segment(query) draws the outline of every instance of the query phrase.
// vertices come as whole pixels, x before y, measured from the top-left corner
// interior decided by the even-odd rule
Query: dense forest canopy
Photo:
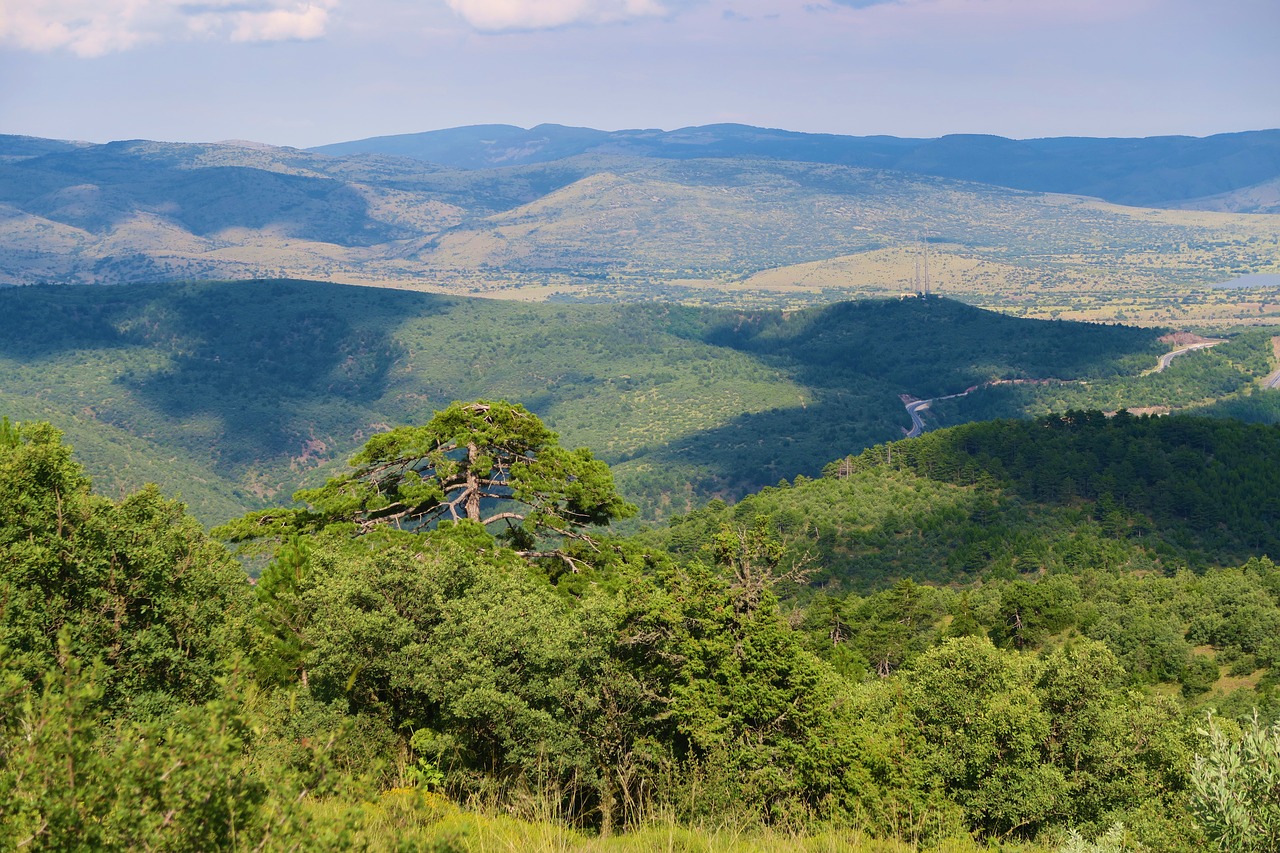
[[[943,298],[870,300],[791,312],[656,305],[544,305],[461,298],[299,280],[119,286],[108,289],[36,287],[0,290],[0,410],[23,421],[49,421],[65,432],[103,493],[123,494],[154,481],[208,526],[283,503],[296,489],[322,486],[369,437],[397,425],[424,424],[454,400],[519,400],[573,447],[586,447],[612,468],[620,493],[641,510],[632,525],[660,523],[716,497],[731,501],[800,474],[815,478],[832,458],[892,440],[911,424],[900,395],[926,399],[984,386],[962,398],[936,401],[923,415],[929,428],[992,417],[1038,416],[1061,410],[1197,406],[1213,401],[1233,412],[1247,409],[1252,420],[1275,420],[1266,392],[1248,393],[1272,368],[1272,342],[1263,334],[1245,332],[1216,347],[1179,357],[1162,373],[1149,373],[1169,347],[1157,329],[1013,318]]]
[[[1276,793],[1267,780],[1279,767],[1280,572],[1252,536],[1276,506],[1251,500],[1273,477],[1275,428],[1187,419],[1110,418],[1075,412],[1058,419],[949,429],[832,463],[825,477],[775,486],[732,507],[716,501],[641,539],[595,539],[571,561],[500,538],[465,511],[430,525],[360,527],[357,516],[271,529],[270,560],[256,587],[226,550],[153,488],[116,500],[96,496],[57,431],[41,423],[0,421],[0,830],[6,847],[128,849],[469,848],[588,845],[611,835],[642,850],[664,832],[705,844],[732,825],[741,844],[909,845],[955,849],[1278,850]],[[361,492],[362,513],[392,506],[410,490],[424,507],[441,507],[467,453],[454,452],[459,417],[505,412],[522,426],[493,432],[495,452],[515,448],[533,463],[561,452],[531,412],[493,401],[447,409],[426,427],[407,426],[368,443],[340,485],[379,483],[362,477],[391,457],[428,461],[383,504]],[[1238,487],[1227,533],[1214,512],[1142,498],[1114,481],[1137,456],[1150,456],[1168,488],[1184,492],[1197,477]],[[555,477],[514,485],[560,502]]]

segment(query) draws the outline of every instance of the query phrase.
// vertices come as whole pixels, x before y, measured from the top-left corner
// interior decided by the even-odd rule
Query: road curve
[[[965,396],[973,391],[996,383],[988,382],[981,385],[971,387],[962,392],[923,400],[916,399],[906,394],[899,395],[912,421],[911,430],[904,430],[904,438],[912,438],[920,436],[924,430],[924,423],[920,413],[929,408],[931,403],[937,400],[952,399]],[[1156,366],[1141,375],[1163,372],[1174,358],[1189,352],[1209,348],[1227,341],[1223,339],[1214,339],[1200,342],[1182,347],[1165,354],[1160,357]],[[1280,370],[1267,379],[1265,387],[1275,389],[1280,387]],[[1012,380],[1016,381],[1039,381],[1037,380]],[[1276,345],[1280,352],[1280,344]]]
[[[916,400],[914,401],[905,403],[905,408],[912,421],[912,426],[910,430],[905,432],[905,438],[912,438],[917,437],[923,433],[924,427],[924,423],[919,413],[922,409],[927,409],[932,400]]]
[[[923,400],[916,400],[907,395],[900,395],[906,410],[912,420],[912,428],[905,432],[904,438],[914,438],[922,434],[924,430],[924,424],[920,412],[929,408],[930,404],[936,400],[953,399],[965,396],[981,386],[974,386],[962,392]]]
[[[1264,380],[1264,387],[1268,389],[1276,389],[1280,388],[1280,368]],[[1280,336],[1274,336],[1272,339],[1273,352],[1278,362],[1280,362]]]
[[[1147,373],[1159,373],[1164,371],[1175,357],[1179,356],[1188,352],[1209,348],[1225,342],[1225,340],[1219,339],[1214,340],[1204,341],[1179,348],[1161,356],[1156,367]]]

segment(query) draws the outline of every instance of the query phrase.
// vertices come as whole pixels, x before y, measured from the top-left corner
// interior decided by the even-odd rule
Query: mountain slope
[[[1189,210],[1195,210],[1276,214],[1280,213],[1280,178],[1273,178],[1260,183],[1229,191],[1183,201],[1171,206]]]
[[[883,136],[861,137],[801,133],[728,124],[683,128],[675,131],[627,130],[608,132],[543,124],[527,130],[505,125],[474,126],[337,143],[310,149],[327,154],[380,153],[407,156],[455,168],[473,169],[548,162],[583,153],[620,153],[668,159],[741,158],[815,162],[925,174],[1027,190],[1095,196],[1119,204],[1164,207],[1186,200],[1240,190],[1280,176],[1280,129],[1205,137],[1155,137],[1139,139],[1060,138],[1016,140],[984,135],[950,135],[935,139],[903,139]]]
[[[1091,318],[1178,322],[1186,304],[1219,304],[1237,321],[1266,319],[1266,300],[1250,312],[1208,286],[1240,275],[1280,270],[1280,217],[1143,209],[928,175],[823,163],[742,157],[663,158],[626,153],[588,153],[539,164],[464,171],[383,154],[329,155],[240,144],[172,144],[137,141],[85,146],[0,136],[0,284],[73,283],[298,277],[451,292],[602,301],[650,299],[792,307],[866,295],[893,295],[922,288],[912,273],[927,242],[936,288],[986,306],[1049,317],[1066,309]]]
[[[111,495],[152,478],[192,503],[202,521],[221,521],[232,511],[278,500],[335,470],[369,435],[397,424],[424,422],[454,399],[501,398],[524,403],[547,420],[569,446],[588,446],[614,466],[623,489],[654,520],[715,495],[732,498],[798,474],[815,475],[830,458],[899,436],[910,423],[899,395],[936,396],[995,379],[1035,378],[1088,379],[1096,389],[1118,388],[1142,406],[1147,387],[1204,363],[1214,387],[1237,388],[1250,381],[1241,366],[1208,353],[1185,356],[1157,378],[1135,378],[1166,350],[1154,330],[1014,318],[938,298],[865,301],[792,312],[641,305],[527,304],[298,281],[135,285],[109,288],[34,287],[0,290],[0,415],[53,421],[75,445],[94,449],[89,471]],[[1188,402],[1201,401],[1203,383],[1187,385]]]

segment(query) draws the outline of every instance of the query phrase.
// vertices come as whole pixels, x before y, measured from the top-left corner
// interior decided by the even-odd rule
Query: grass
[[[830,829],[808,833],[795,833],[772,829],[747,829],[718,825],[684,826],[669,818],[656,818],[640,827],[607,837],[577,830],[548,819],[523,818],[484,808],[466,809],[440,796],[411,789],[396,789],[356,808],[354,814],[337,800],[312,804],[312,820],[337,823],[353,819],[358,826],[351,846],[372,851],[412,850],[511,853],[519,851],[560,851],[567,853],[656,853],[846,853],[977,853],[994,850],[1024,853],[1047,853],[1048,848],[1017,843],[987,846],[967,837],[947,839],[926,848],[890,839],[876,839],[855,829]]]

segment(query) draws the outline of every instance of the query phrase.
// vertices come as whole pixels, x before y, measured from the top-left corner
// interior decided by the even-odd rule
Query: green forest
[[[0,411],[19,421],[48,421],[65,433],[101,492],[120,497],[154,481],[207,526],[286,501],[295,490],[321,485],[372,435],[400,424],[422,423],[454,400],[506,398],[523,402],[572,446],[588,446],[613,468],[621,492],[640,509],[627,530],[689,512],[715,497],[731,501],[798,475],[817,477],[831,458],[899,438],[911,424],[899,395],[936,398],[994,381],[1053,380],[1045,384],[998,384],[954,400],[939,400],[925,415],[930,426],[1079,409],[1219,406],[1223,413],[1272,422],[1277,415],[1256,383],[1272,369],[1269,338],[1247,331],[1210,350],[1183,355],[1162,373],[1148,373],[1168,347],[1158,329],[1014,318],[938,297],[846,302],[792,312],[650,304],[614,305],[525,304],[303,281],[269,281],[122,285],[110,288],[26,287],[0,290]]]
[[[1197,409],[1209,414],[1217,413],[1246,420],[1276,422],[1271,395],[1258,393],[1254,380],[1272,371],[1273,355],[1270,330],[1256,329],[1242,332],[1222,344],[1195,354],[1194,358],[1181,357],[1172,361],[1168,369],[1158,373],[1140,370],[1077,381],[1053,381],[1019,384],[1000,384],[963,397],[940,401],[933,406],[940,421],[946,424],[1086,409],[1113,411],[1124,409]]]
[[[656,528],[623,538],[616,523],[636,515],[605,459],[562,439],[534,408],[493,398],[451,403],[365,439],[344,468],[208,532],[155,485],[111,498],[97,493],[59,430],[38,420],[0,421],[0,846],[23,849],[461,850],[1280,851],[1280,567],[1275,566],[1280,427],[1182,416],[1153,418],[1085,412],[960,426],[869,448],[730,503],[707,501]],[[735,346],[780,357],[792,343],[784,323],[723,330]],[[809,358],[822,370],[822,318],[815,317]]]

